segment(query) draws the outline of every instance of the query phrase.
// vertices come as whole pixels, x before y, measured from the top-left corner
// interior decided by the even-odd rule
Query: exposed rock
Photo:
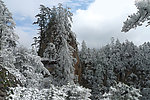
[[[9,87],[16,87],[18,83],[20,86],[21,84],[19,80],[16,80],[16,79],[13,75],[8,72],[8,70],[7,70],[1,66],[0,67],[0,100],[5,100],[5,97],[8,95],[7,92],[9,89]]]
[[[78,48],[76,40],[76,38],[72,38],[74,37],[70,35],[71,41],[69,42],[70,46],[72,46],[74,50],[73,55],[73,56],[76,60],[76,63],[74,65],[75,71],[75,75],[79,76],[78,77],[78,80],[80,83],[81,79],[81,66],[79,57],[78,52]]]
[[[52,34],[52,32],[51,28],[50,28],[46,30],[46,32],[48,36],[46,37],[45,38],[47,39],[44,39],[44,37],[41,39],[40,46],[38,53],[39,56],[42,57],[43,57],[44,51],[46,48],[48,43],[52,43],[55,44],[56,51],[59,52],[59,50],[58,50],[60,47],[61,41],[59,45],[57,42],[59,41],[56,39],[58,36],[58,34],[57,33],[53,34],[55,33]],[[76,59],[75,63],[76,61],[75,65],[74,63],[75,72],[74,72],[77,77],[77,80],[74,81],[79,81],[80,83],[81,77],[81,72],[80,61],[78,53],[78,48],[76,38],[72,35],[74,34],[70,34],[69,36],[69,40],[67,40],[68,44],[74,49],[72,57]],[[48,62],[42,61],[45,66],[50,72],[54,70],[56,65],[58,64],[56,63],[52,64],[53,63]],[[52,67],[47,67],[47,65],[50,66]],[[47,64],[49,63],[51,64]]]

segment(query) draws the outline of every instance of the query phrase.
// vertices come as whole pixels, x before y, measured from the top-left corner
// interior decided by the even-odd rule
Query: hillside
[[[148,42],[141,45],[137,47],[134,43],[127,40],[121,43],[118,38],[116,41],[113,37],[111,43],[110,43],[98,49],[96,48],[88,48],[85,41],[82,42],[81,50],[78,49],[78,43],[76,38],[76,34],[72,30],[72,18],[73,14],[71,13],[70,8],[65,7],[60,3],[56,8],[55,6],[51,8],[41,5],[39,13],[35,17],[38,19],[32,24],[37,24],[39,28],[37,37],[33,37],[34,41],[32,44],[32,50],[18,45],[18,37],[14,30],[15,28],[15,23],[12,17],[12,15],[7,8],[2,0],[0,0],[0,100],[149,100],[150,98],[150,43]]]

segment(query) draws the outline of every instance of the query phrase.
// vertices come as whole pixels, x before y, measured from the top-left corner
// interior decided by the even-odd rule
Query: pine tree
[[[53,85],[51,85],[49,89],[40,89],[40,90],[36,88],[32,88],[16,87],[10,89],[14,92],[12,94],[10,90],[10,94],[8,98],[7,96],[8,99],[17,100],[91,100],[90,98],[91,94],[90,92],[91,90],[81,87],[83,86],[74,85],[76,84],[72,85],[69,84],[65,85],[61,86],[63,87],[57,87]]]
[[[140,26],[146,21],[147,21],[149,26],[150,22],[149,19],[150,21],[149,16],[150,18],[150,8],[149,10],[150,6],[150,0],[135,0],[135,4],[138,10],[137,12],[129,16],[125,22],[124,23],[124,24],[122,28],[122,32],[128,32],[130,29],[135,28],[138,26]]]
[[[89,58],[88,57],[88,49],[86,45],[85,41],[82,41],[82,47],[80,53],[80,58],[82,62],[87,63]]]
[[[119,82],[119,83],[114,86],[110,87],[110,88],[109,92],[104,94],[103,97],[104,98],[100,100],[139,100],[141,96],[140,91],[140,90],[135,88]]]
[[[38,38],[33,38],[37,40],[35,42],[37,43],[38,41],[39,45],[38,43],[39,47],[35,47],[39,49],[38,52],[39,53],[41,49],[42,48],[41,43],[44,43],[46,38],[46,36],[45,32],[47,28],[49,21],[50,17],[51,13],[50,15],[51,11],[50,13],[51,8],[50,10],[49,8],[44,6],[45,5],[40,5],[40,13],[35,16],[37,19],[37,21],[32,24],[36,24],[41,28],[37,29],[39,30],[39,34],[38,32],[39,36]],[[35,45],[35,43],[32,44]]]
[[[49,59],[49,61],[55,61],[56,59],[56,49],[54,44],[53,43],[49,43],[46,49],[45,50],[43,55],[45,56],[43,57]]]
[[[2,3],[4,2],[0,0],[0,50],[7,49],[5,48],[11,47],[15,47],[16,45],[17,36],[14,32],[14,30],[15,24],[13,20],[12,15],[6,7],[4,3]]]
[[[42,57],[48,58],[51,63],[52,59],[53,61],[57,62],[53,71],[52,74],[54,78],[53,82],[54,82],[55,85],[62,85],[67,83],[68,82],[73,82],[74,77],[74,73],[75,69],[74,67],[76,63],[76,56],[74,56],[77,46],[75,34],[71,31],[72,14],[69,10],[69,8],[63,8],[63,5],[59,3],[58,7],[48,8],[48,6],[45,10],[44,12],[48,11],[48,19],[46,16],[45,20],[46,18],[48,22],[44,28],[45,28],[44,32],[44,36],[40,35],[39,47],[38,54],[38,55]],[[55,83],[59,82],[58,83],[58,84]],[[49,47],[52,46],[54,47]]]
[[[39,56],[35,55],[32,54],[32,52],[24,47],[18,47],[17,49],[16,47],[14,58],[15,56],[15,62],[14,64],[15,68],[11,68],[12,71],[18,70],[18,72],[13,72],[15,75],[16,77],[18,73],[19,75],[18,79],[22,82],[23,86],[29,88],[44,88],[48,87],[51,83],[50,82],[51,78],[50,80],[50,74],[48,70],[44,67],[41,61],[41,58]],[[46,78],[44,77],[47,76]],[[47,81],[46,79],[47,77]]]
[[[14,30],[15,24],[13,20],[12,15],[9,11],[5,5],[3,1],[0,0],[0,56],[3,62],[2,61],[3,67],[9,68],[7,67],[12,67],[12,65],[14,61],[13,52],[16,45],[16,40],[17,42],[18,37],[14,32]]]

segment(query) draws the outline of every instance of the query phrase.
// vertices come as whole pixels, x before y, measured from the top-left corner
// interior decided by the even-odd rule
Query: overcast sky
[[[31,39],[36,35],[37,31],[37,27],[32,25],[32,23],[36,20],[34,17],[39,11],[39,6],[40,4],[44,4],[45,6],[52,7],[53,5],[57,5],[59,3],[63,3],[66,7],[66,5],[71,8],[74,15],[73,20],[73,26],[72,30],[76,33],[78,42],[81,43],[84,39],[89,47],[94,47],[98,48],[111,42],[110,41],[111,37],[117,38],[121,41],[123,41],[127,39],[134,42],[135,44],[139,45],[150,40],[150,26],[148,27],[143,26],[135,29],[133,29],[127,33],[122,33],[121,30],[123,23],[126,19],[128,15],[132,15],[131,14],[136,12],[136,8],[134,4],[134,0],[3,0],[11,12],[13,13],[13,17],[16,23],[16,33],[20,36],[19,43],[29,48],[33,40]]]

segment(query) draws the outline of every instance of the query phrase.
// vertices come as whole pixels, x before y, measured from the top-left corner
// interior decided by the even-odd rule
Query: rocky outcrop
[[[70,40],[69,45],[73,47],[74,51],[73,53],[73,57],[76,59],[76,63],[74,65],[75,71],[75,75],[79,76],[78,77],[78,81],[80,84],[81,78],[81,66],[79,57],[78,52],[78,46],[76,41],[76,37],[75,39],[74,37],[70,35],[69,37],[71,38],[71,42]]]
[[[58,53],[61,45],[61,37],[60,40],[59,39],[58,37],[60,36],[56,33],[52,33],[52,31],[51,28],[47,29],[46,33],[47,35],[47,37],[41,39],[40,45],[39,49],[38,54],[40,57],[43,57],[44,52],[48,45],[48,43],[52,43],[55,44],[56,52],[57,53]],[[76,79],[79,79],[74,81],[79,81],[80,83],[81,79],[81,66],[79,57],[78,52],[78,45],[76,39],[74,35],[74,33],[70,33],[72,34],[69,34],[68,38],[69,36],[69,39],[67,41],[69,45],[73,48],[74,52],[73,50],[73,56],[72,54],[73,58],[74,58],[76,59],[76,63],[74,64],[75,72],[74,71],[75,75],[79,78]],[[55,64],[53,65],[51,64],[49,65],[53,67],[49,68],[46,67],[47,65],[43,63],[48,70],[51,71],[51,68],[54,69]],[[58,39],[59,41],[58,43]]]
[[[16,87],[17,85],[17,84],[21,85],[20,81],[16,80],[16,79],[13,75],[9,73],[9,71],[1,66],[0,67],[0,100],[5,100],[6,96],[8,95],[7,92],[8,90],[9,92],[9,87]]]

